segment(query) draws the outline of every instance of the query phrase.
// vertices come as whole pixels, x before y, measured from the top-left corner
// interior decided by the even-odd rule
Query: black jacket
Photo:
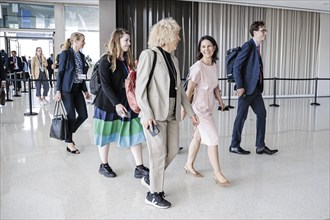
[[[95,100],[95,105],[102,110],[109,112],[115,112],[115,105],[122,103],[125,107],[128,106],[127,102],[126,91],[125,93],[124,83],[127,76],[127,71],[124,66],[123,62],[117,59],[117,64],[116,62],[117,68],[113,73],[111,69],[110,70],[111,64],[107,59],[107,55],[100,58],[99,70],[99,74],[101,83],[101,88]]]
[[[17,72],[23,71],[23,66],[22,59],[20,57],[16,56],[17,61],[18,65],[18,70],[15,71]],[[8,60],[8,64],[9,70],[12,74],[14,71],[14,64],[11,64],[9,63],[13,61],[13,57],[10,57]]]

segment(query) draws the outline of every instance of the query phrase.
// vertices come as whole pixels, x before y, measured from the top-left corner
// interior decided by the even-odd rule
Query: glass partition
[[[86,57],[88,56],[92,59],[92,63],[95,63],[99,58],[100,51],[99,46],[99,11],[98,6],[65,6],[65,38],[69,38],[72,32],[82,32],[85,36],[85,41],[86,43],[82,51]]]
[[[21,29],[55,29],[54,12],[54,6],[52,5],[27,4],[23,3],[8,3],[4,2],[0,4],[0,28]]]

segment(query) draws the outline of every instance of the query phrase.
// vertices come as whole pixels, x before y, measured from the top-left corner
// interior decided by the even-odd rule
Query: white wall
[[[320,15],[320,39],[319,60],[319,72],[318,77],[321,78],[330,78],[330,14],[326,14],[322,13]],[[318,95],[321,96],[330,96],[330,81],[328,81],[320,80],[318,86],[319,86],[318,91]]]

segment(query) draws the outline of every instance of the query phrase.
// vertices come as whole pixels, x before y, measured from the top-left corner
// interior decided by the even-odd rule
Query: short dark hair
[[[218,45],[214,38],[208,35],[206,35],[202,37],[201,38],[198,43],[198,54],[197,58],[198,60],[202,59],[203,55],[200,51],[201,44],[203,40],[209,40],[216,48],[212,56],[212,62],[215,63],[218,58],[217,53],[218,55],[218,49],[219,51]]]
[[[253,32],[256,31],[258,31],[260,27],[265,26],[265,25],[264,21],[254,21],[251,25],[249,31],[252,37],[254,36]]]

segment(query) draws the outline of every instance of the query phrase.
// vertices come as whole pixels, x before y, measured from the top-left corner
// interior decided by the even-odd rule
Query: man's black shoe
[[[135,178],[143,178],[141,177],[149,176],[149,169],[146,167],[142,165],[142,167],[140,166],[135,168],[134,175]]]
[[[264,153],[270,155],[274,154],[275,153],[279,151],[277,149],[273,150],[271,150],[266,146],[262,147],[258,147],[256,150],[257,155],[258,154],[262,154]]]
[[[250,154],[250,151],[247,151],[243,149],[239,146],[237,147],[231,147],[229,148],[229,152],[239,154],[245,155]]]
[[[152,205],[157,208],[165,209],[170,207],[171,205],[171,203],[167,201],[164,197],[165,197],[163,192],[159,193],[154,193],[148,192],[146,197],[145,199],[145,203],[149,205]]]
[[[101,164],[99,170],[99,172],[100,174],[105,176],[106,177],[114,177],[118,176],[116,174],[111,168],[108,163],[106,164]]]

